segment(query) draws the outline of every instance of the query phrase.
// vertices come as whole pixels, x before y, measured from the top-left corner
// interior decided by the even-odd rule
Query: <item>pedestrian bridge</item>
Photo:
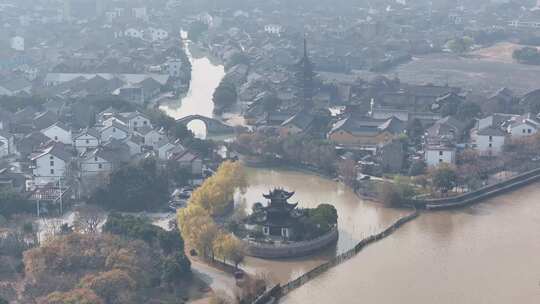
[[[226,134],[234,132],[234,127],[224,123],[220,120],[200,115],[191,115],[176,120],[177,122],[182,124],[186,126],[191,122],[196,120],[201,121],[205,124],[207,133],[212,134]]]

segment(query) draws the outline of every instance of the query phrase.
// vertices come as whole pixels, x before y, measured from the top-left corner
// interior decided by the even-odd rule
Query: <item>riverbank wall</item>
[[[538,168],[513,177],[502,182],[491,185],[460,195],[446,198],[417,200],[411,200],[406,204],[417,208],[431,210],[439,210],[462,207],[488,199],[498,195],[504,194],[535,182],[540,181],[540,168]]]
[[[288,244],[267,244],[250,241],[246,243],[246,250],[248,255],[260,258],[270,259],[287,258],[302,256],[308,255],[328,246],[337,242],[339,235],[338,228],[334,228],[327,233],[319,237],[312,240],[297,242],[292,242]]]
[[[278,284],[261,295],[252,304],[258,304],[273,303],[293,290],[298,288],[319,276],[330,269],[350,259],[355,256],[364,248],[369,245],[385,238],[390,235],[403,225],[417,218],[421,214],[417,211],[400,218],[388,227],[379,233],[366,238],[362,240],[349,250],[337,256],[331,260],[312,269],[301,276],[283,285]]]

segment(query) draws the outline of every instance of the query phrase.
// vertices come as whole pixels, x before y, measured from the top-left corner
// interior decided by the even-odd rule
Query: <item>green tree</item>
[[[470,50],[474,42],[473,39],[467,36],[464,36],[464,37],[452,39],[447,43],[447,47],[453,52],[458,54],[462,54],[465,53]]]
[[[22,213],[31,213],[35,211],[35,205],[24,197],[17,193],[11,190],[2,190],[0,193],[0,215],[4,216],[4,217],[8,218],[12,215]]]
[[[413,161],[409,169],[408,175],[411,176],[416,176],[424,174],[426,170],[426,165],[424,161],[420,160],[416,160],[414,161]]]
[[[423,136],[425,131],[423,126],[420,120],[416,118],[408,122],[407,127],[406,125],[407,134],[411,142],[414,146],[418,146],[421,145]]]
[[[222,108],[227,107],[235,103],[236,103],[238,97],[235,85],[231,82],[223,79],[219,85],[216,89],[213,95],[213,101],[217,108]]]
[[[457,185],[458,177],[455,169],[446,164],[444,164],[431,171],[430,175],[434,186],[442,192],[440,193],[445,193],[451,190]]]
[[[160,172],[154,159],[145,159],[138,164],[125,166],[117,170],[112,173],[108,184],[103,188],[99,189],[93,193],[89,200],[89,204],[96,204],[101,206],[106,209],[121,211],[133,211],[154,210],[164,205],[168,199],[168,182],[166,172]]]

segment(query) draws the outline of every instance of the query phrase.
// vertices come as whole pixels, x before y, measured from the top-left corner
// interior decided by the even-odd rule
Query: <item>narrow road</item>
[[[213,291],[222,291],[230,297],[234,298],[235,295],[234,292],[236,288],[236,282],[233,276],[225,272],[219,270],[207,265],[206,264],[195,259],[191,259],[191,267],[194,274],[196,275],[211,287]]]

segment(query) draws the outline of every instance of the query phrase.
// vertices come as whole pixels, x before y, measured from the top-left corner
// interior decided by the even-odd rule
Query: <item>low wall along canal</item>
[[[260,296],[252,304],[262,304],[271,302],[276,300],[295,289],[300,287],[311,280],[319,276],[328,270],[352,258],[368,245],[380,240],[381,240],[390,235],[400,227],[408,222],[413,220],[419,216],[419,211],[414,211],[414,212],[399,219],[381,232],[366,238],[362,240],[349,250],[339,255],[327,262],[316,267],[297,278],[283,285],[277,285]]]
[[[477,190],[466,193],[462,195],[438,199],[412,200],[408,204],[418,208],[435,210],[453,208],[466,206],[495,196],[500,195],[540,180],[540,168],[538,168],[516,176],[502,182],[487,186]]]

